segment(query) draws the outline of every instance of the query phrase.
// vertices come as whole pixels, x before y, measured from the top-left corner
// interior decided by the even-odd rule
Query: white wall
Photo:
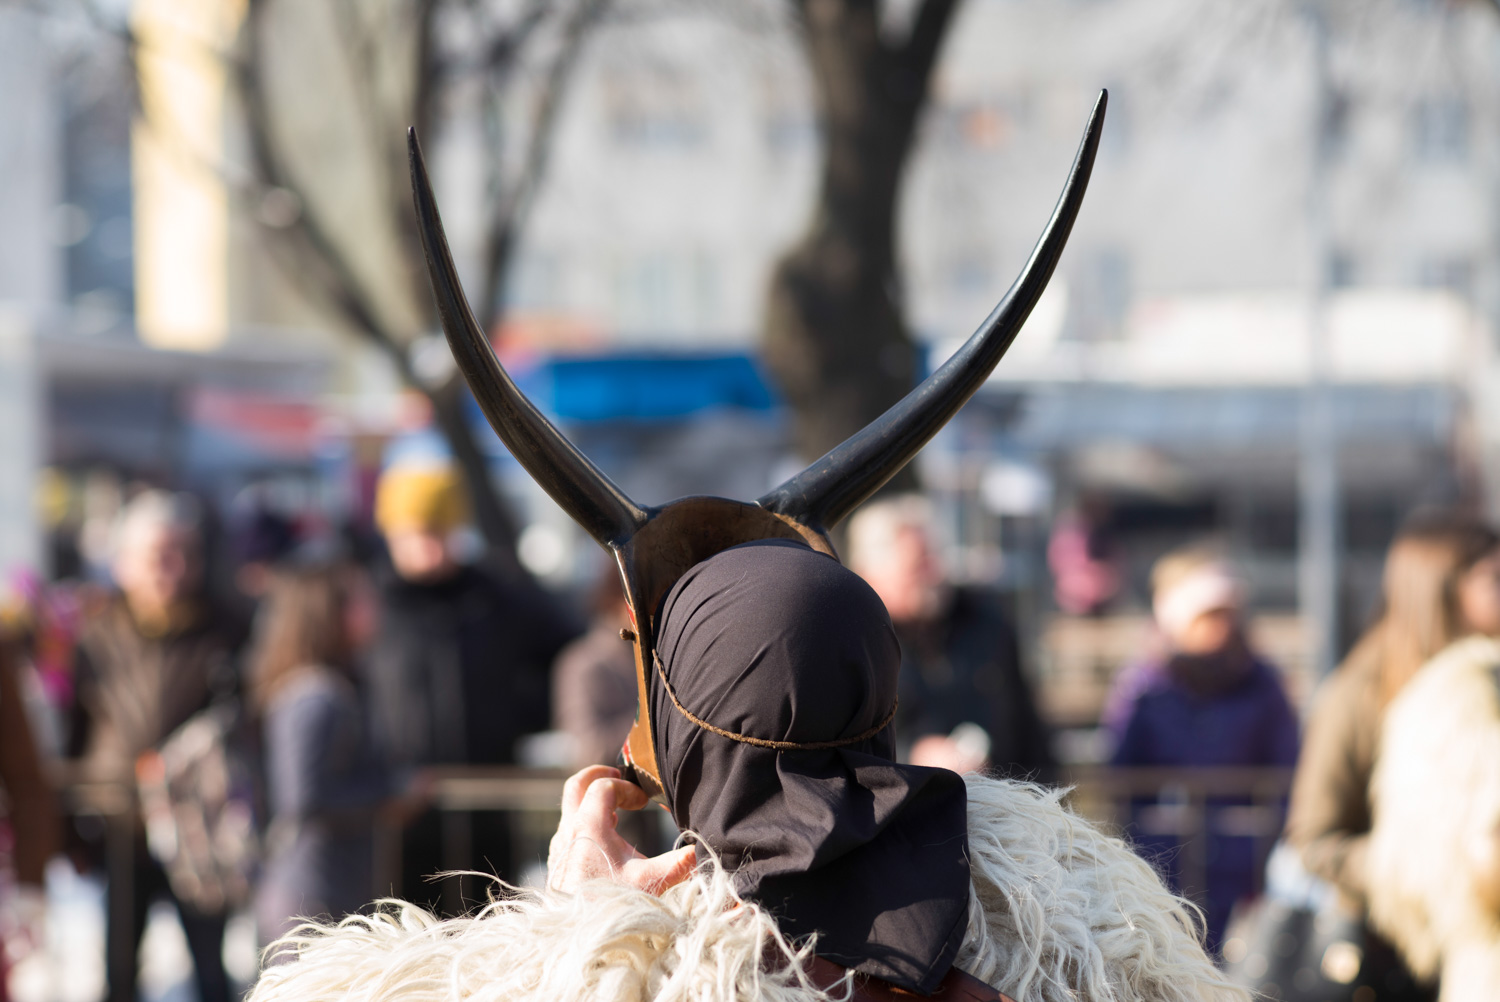
[[[1102,86],[1113,92],[1103,151],[1060,275],[1068,291],[1067,317],[1053,318],[1064,336],[1118,335],[1138,300],[1184,295],[1299,292],[1324,267],[1309,220],[1318,88],[1306,4],[1280,0],[965,0],[946,43],[900,209],[901,243],[909,314],[919,335],[941,341],[968,333],[1010,284],[1053,206],[1094,96]],[[819,156],[807,67],[793,26],[766,2],[742,19],[705,11],[627,19],[594,37],[565,116],[556,156],[525,242],[516,283],[520,312],[567,317],[620,344],[751,344],[757,335],[769,266],[805,226],[813,205]],[[1359,287],[1408,288],[1439,283],[1443,267],[1467,268],[1466,294],[1486,318],[1496,313],[1495,169],[1500,159],[1500,70],[1490,56],[1500,45],[1500,19],[1480,5],[1413,4],[1406,0],[1369,0],[1334,15],[1329,80],[1350,109],[1327,181],[1330,243]],[[1423,157],[1413,135],[1421,103],[1463,96],[1467,148],[1457,156]],[[473,164],[480,150],[473,140],[453,145],[454,160]],[[456,163],[450,177],[472,183],[471,168]]]
[[[54,209],[61,200],[60,133],[49,54],[37,16],[0,5],[0,180],[0,301],[37,315],[56,305],[63,290],[63,259],[54,238]]]
[[[54,238],[55,208],[61,200],[60,129],[48,47],[38,18],[21,11],[0,7],[0,586],[17,566],[39,567],[41,544],[34,504],[39,449],[38,382],[33,349],[33,330],[42,317],[57,308],[64,289],[63,256]]]

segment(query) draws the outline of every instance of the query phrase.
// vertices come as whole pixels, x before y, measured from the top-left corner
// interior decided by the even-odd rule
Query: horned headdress
[[[407,134],[417,216],[442,326],[460,369],[493,428],[516,459],[561,508],[614,557],[621,575],[634,628],[625,635],[635,646],[639,713],[622,751],[625,763],[648,794],[664,802],[650,723],[649,679],[654,657],[655,610],[674,583],[693,566],[727,548],[759,539],[790,538],[836,558],[827,532],[895,475],[977,391],[1015,338],[1051,278],[1080,208],[1100,140],[1107,95],[1101,92],[1055,210],[1019,277],[983,324],[951,358],[879,418],[795,476],[752,503],[711,496],[686,497],[658,506],[639,506],[590,461],[523,395],[499,362],[468,305],[453,262],[414,130]]]

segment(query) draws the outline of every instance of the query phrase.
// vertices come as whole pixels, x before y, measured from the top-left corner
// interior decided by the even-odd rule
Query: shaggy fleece
[[[1374,814],[1367,864],[1371,922],[1398,946],[1415,974],[1425,978],[1441,975],[1441,1002],[1490,1002],[1500,990],[1500,916],[1475,893],[1475,870],[1492,867],[1500,816],[1500,641],[1475,636],[1450,646],[1424,667],[1391,703],[1384,722],[1371,791]]]
[[[521,1002],[820,1002],[847,997],[847,985],[825,994],[803,972],[816,943],[788,943],[769,914],[736,896],[728,873],[714,866],[659,897],[602,881],[577,894],[522,891],[492,903],[472,917],[440,921],[421,909],[398,901],[382,902],[372,914],[350,917],[334,927],[307,923],[268,949],[270,964],[249,996],[249,1002]],[[1248,1002],[1248,994],[1225,981],[1200,947],[1200,919],[1190,904],[1171,895],[1148,865],[1123,843],[1061,806],[1062,791],[972,775],[967,780],[973,882],[967,936],[957,964],[1021,1002]]]

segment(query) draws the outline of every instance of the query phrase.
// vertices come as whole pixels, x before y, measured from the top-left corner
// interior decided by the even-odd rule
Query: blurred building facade
[[[1053,201],[1086,108],[1100,85],[1112,90],[1104,145],[1087,206],[1047,298],[973,412],[925,457],[928,484],[945,492],[960,565],[979,578],[1004,571],[1020,585],[1040,579],[1039,534],[1024,524],[1094,493],[1110,498],[1131,572],[1124,601],[1140,608],[1148,559],[1191,532],[1223,536],[1250,567],[1261,604],[1288,613],[1298,607],[1305,408],[1310,377],[1327,380],[1338,474],[1339,610],[1347,632],[1373,601],[1374,568],[1395,524],[1415,506],[1479,498],[1493,506],[1497,429],[1490,389],[1500,260],[1489,224],[1497,211],[1496,17],[1482,6],[1418,3],[1249,5],[1142,0],[1055,4],[1034,0],[969,0],[952,29],[902,205],[903,277],[911,321],[937,361],[984,316],[1022,262]],[[588,328],[606,344],[685,346],[752,344],[769,265],[810,211],[818,129],[792,26],[774,14],[751,25],[701,13],[664,28],[648,20],[607,30],[578,86],[556,162],[515,275],[516,334],[543,342],[556,330]]]
[[[1484,499],[1494,508],[1493,335],[1500,262],[1489,221],[1498,207],[1492,169],[1500,146],[1492,112],[1500,89],[1491,55],[1500,33],[1494,14],[1480,5],[1403,3],[1236,5],[1129,1],[1069,5],[999,1],[967,5],[947,51],[939,98],[905,204],[913,314],[923,332],[962,331],[962,316],[982,316],[991,289],[1017,268],[1054,191],[1056,169],[1072,146],[1076,109],[1101,84],[1111,89],[1110,118],[1094,184],[1050,297],[991,382],[995,418],[966,445],[1040,470],[1055,508],[1101,493],[1114,502],[1116,538],[1132,570],[1125,598],[1140,607],[1148,559],[1185,532],[1216,533],[1248,564],[1261,606],[1290,612],[1306,601],[1308,383],[1327,383],[1330,465],[1336,465],[1337,631],[1346,637],[1371,606],[1380,554],[1397,522],[1415,506]],[[956,467],[975,488],[998,471],[977,457]]]
[[[1500,156],[1495,16],[1482,6],[1415,2],[1243,4],[1184,0],[966,0],[951,30],[901,208],[904,296],[914,329],[936,361],[988,311],[1022,262],[1052,203],[1089,103],[1100,85],[1111,88],[1110,120],[1089,200],[1053,287],[981,399],[923,458],[925,475],[944,501],[958,567],[1039,592],[1046,519],[1086,494],[1107,497],[1130,572],[1122,603],[1139,607],[1144,562],[1186,533],[1220,533],[1252,569],[1261,603],[1289,613],[1298,603],[1300,414],[1321,335],[1337,446],[1346,618],[1363,615],[1377,557],[1396,521],[1414,504],[1491,497],[1500,431],[1491,342],[1500,305],[1494,168]],[[507,290],[508,318],[497,339],[516,358],[578,354],[753,355],[769,269],[813,210],[819,143],[809,72],[788,10],[769,1],[695,8],[626,4],[587,42]],[[193,39],[232,30],[236,5],[153,0],[133,5],[131,21],[143,41],[140,105],[208,150],[163,156],[161,137],[132,122],[122,52],[100,61],[81,27],[6,29],[21,87],[7,89],[6,122],[26,127],[28,163],[7,195],[31,213],[6,239],[8,298],[50,302],[67,337],[110,338],[290,366],[326,365],[297,386],[345,426],[400,431],[401,399],[392,368],[271,263],[261,236],[303,209],[276,191],[249,205],[202,163],[247,156],[219,70],[192,62]],[[692,489],[747,493],[785,470],[778,422],[730,399],[679,414],[697,426],[628,412],[568,418],[623,481],[643,480],[645,501]],[[358,210],[375,179],[367,138],[348,132],[339,109],[358,99],[322,52],[335,23],[273,25],[274,86],[322,136],[293,154],[367,277],[391,274],[399,233]],[[480,247],[485,132],[461,93],[427,143],[459,267],[471,273]],[[405,279],[375,283],[397,325],[420,326],[418,292]],[[96,390],[43,394],[44,423],[64,428]],[[724,450],[700,416],[729,413]],[[240,381],[264,396],[285,374]],[[527,499],[535,517],[564,526],[539,499]]]

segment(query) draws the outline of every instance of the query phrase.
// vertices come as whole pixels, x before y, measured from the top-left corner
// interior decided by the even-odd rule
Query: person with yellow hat
[[[381,625],[368,668],[374,730],[380,737],[387,764],[398,769],[457,764],[502,764],[514,762],[516,739],[547,728],[549,720],[549,668],[559,649],[579,633],[577,626],[532,582],[505,579],[462,560],[461,534],[470,515],[462,477],[451,465],[405,463],[388,468],[376,486],[375,520],[389,552],[389,569],[379,577]],[[418,819],[404,837],[403,890],[408,896],[442,891],[423,879],[442,869],[440,819],[433,812]],[[504,872],[509,853],[504,818],[475,818],[474,855],[490,861]]]
[[[457,471],[446,465],[393,466],[378,481],[374,516],[376,523],[387,543],[392,563],[401,577],[413,581],[437,580],[451,575],[456,568],[453,537],[468,521],[468,506],[461,479]]]

